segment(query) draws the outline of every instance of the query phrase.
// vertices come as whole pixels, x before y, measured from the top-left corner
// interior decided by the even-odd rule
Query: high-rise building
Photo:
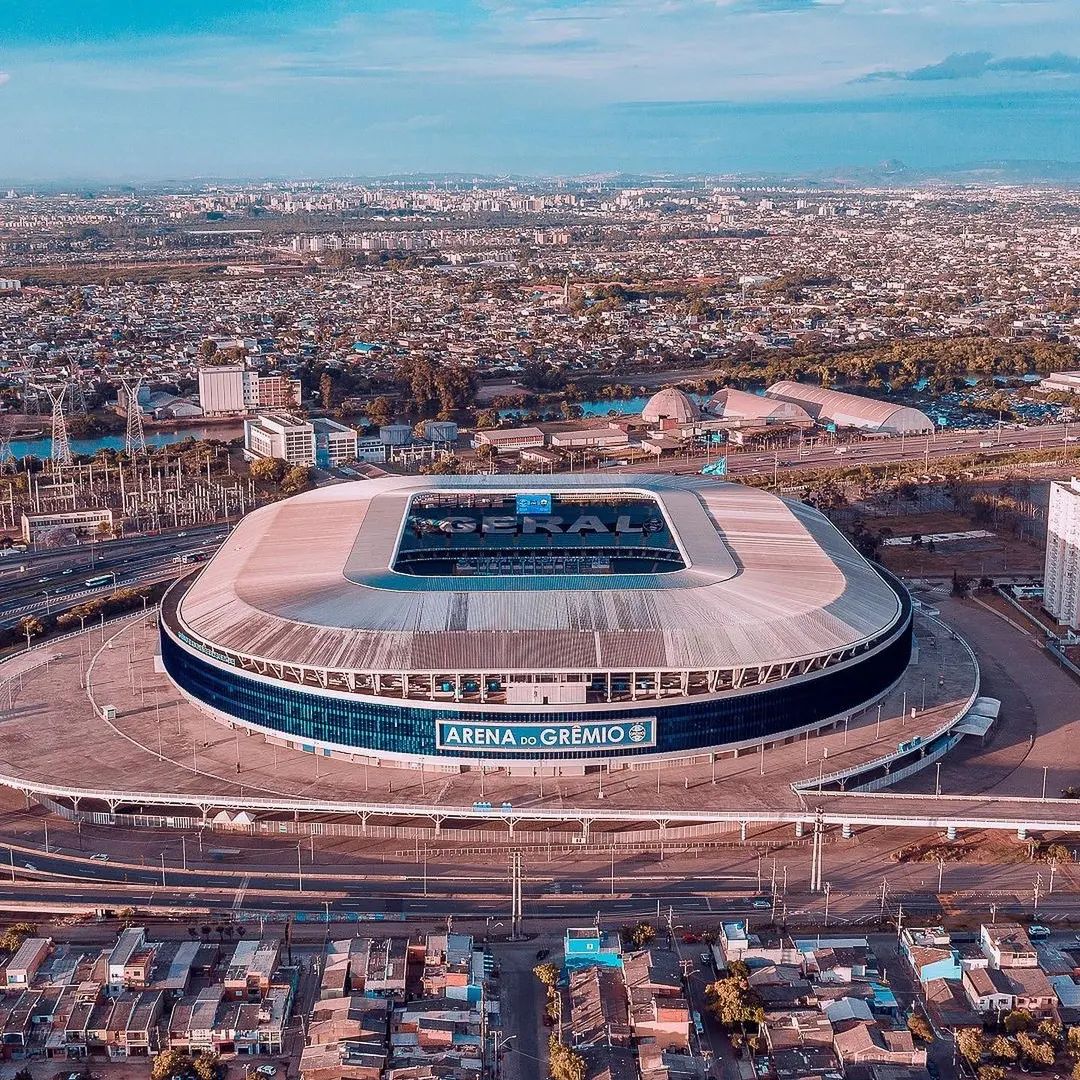
[[[213,365],[200,367],[198,371],[198,380],[199,402],[203,410],[204,415],[208,417],[221,415],[240,414],[247,411],[247,403],[251,393],[248,380],[244,378],[248,373],[244,368],[233,365]]]
[[[1051,482],[1048,518],[1047,546],[1044,574],[1044,593],[1043,604],[1047,612],[1060,623],[1074,630],[1080,629],[1080,480],[1074,478],[1069,482]]]

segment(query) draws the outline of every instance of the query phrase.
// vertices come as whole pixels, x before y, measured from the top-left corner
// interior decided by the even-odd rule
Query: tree
[[[289,469],[281,481],[281,491],[286,494],[295,494],[307,488],[311,484],[312,470],[308,465],[296,465]]]
[[[1017,1036],[1017,1045],[1022,1057],[1033,1065],[1044,1067],[1053,1066],[1055,1059],[1055,1050],[1050,1044],[1036,1038],[1027,1032],[1020,1032]]]
[[[194,1073],[198,1080],[219,1080],[223,1070],[223,1063],[219,1054],[215,1052],[201,1054],[193,1060],[192,1067]]]
[[[192,1065],[191,1058],[185,1053],[178,1049],[165,1049],[155,1055],[150,1069],[150,1080],[174,1080],[190,1071]]]
[[[26,637],[27,647],[29,649],[32,636],[38,636],[44,632],[44,626],[40,619],[34,616],[26,616],[19,621],[18,626],[18,630]]]
[[[280,483],[286,471],[286,463],[280,459],[272,458],[258,458],[249,465],[249,473],[252,478],[257,481]]]
[[[934,1039],[934,1035],[933,1030],[927,1019],[920,1013],[912,1012],[907,1019],[907,1025],[908,1029],[914,1038],[926,1043],[931,1043]]]
[[[1017,1050],[1014,1044],[1008,1039],[1001,1035],[997,1035],[992,1041],[989,1047],[989,1054],[996,1060],[1000,1062],[1012,1062],[1016,1060],[1018,1056]]]
[[[585,1080],[586,1072],[586,1063],[584,1057],[579,1053],[564,1045],[558,1039],[553,1033],[549,1040],[549,1074],[552,1080]]]
[[[965,1028],[956,1032],[956,1048],[961,1057],[973,1068],[979,1064],[983,1055],[984,1043],[982,1032],[975,1028]]]
[[[335,394],[335,386],[333,378],[329,371],[324,371],[320,378],[319,385],[319,392],[322,403],[323,409],[331,409]]]
[[[651,942],[656,936],[655,928],[648,922],[642,921],[635,925],[626,925],[621,928],[621,936],[624,942],[636,948],[642,948]]]
[[[554,963],[548,962],[536,965],[533,969],[533,974],[542,984],[550,989],[556,986],[559,973],[558,967]]]
[[[1063,1026],[1060,1021],[1053,1017],[1045,1017],[1039,1021],[1036,1027],[1036,1034],[1042,1039],[1055,1047],[1059,1046],[1061,1042],[1063,1031]]]
[[[17,952],[25,940],[35,934],[37,928],[32,924],[25,922],[17,922],[8,927],[0,936],[0,950],[12,953]]]
[[[213,339],[207,338],[201,342],[198,348],[198,353],[201,359],[205,362],[210,360],[217,353],[217,344]]]
[[[1029,1030],[1032,1025],[1033,1019],[1031,1013],[1026,1010],[1020,1009],[1014,1009],[1005,1015],[1003,1022],[1004,1027],[1009,1034],[1014,1034]]]
[[[759,1023],[763,1020],[764,1012],[760,999],[749,984],[746,972],[731,971],[727,976],[706,986],[706,998],[710,1011],[721,1024],[727,1027],[733,1027],[750,1023]]]
[[[1080,1060],[1080,1027],[1073,1026],[1068,1029],[1066,1036],[1066,1049],[1070,1056],[1077,1060]]]
[[[979,1067],[977,1071],[978,1080],[1005,1080],[1006,1075],[1006,1071],[1002,1066],[990,1064],[986,1064]]]
[[[393,415],[389,399],[384,396],[380,396],[365,404],[363,412],[374,426],[383,426],[389,424]]]

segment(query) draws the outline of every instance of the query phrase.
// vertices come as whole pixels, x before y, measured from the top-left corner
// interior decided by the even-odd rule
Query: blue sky
[[[377,174],[402,171],[573,174],[621,170],[719,173],[829,169],[897,158],[922,169],[999,159],[1080,161],[1080,0],[170,0],[0,0],[0,177],[7,179],[148,179],[220,176]]]

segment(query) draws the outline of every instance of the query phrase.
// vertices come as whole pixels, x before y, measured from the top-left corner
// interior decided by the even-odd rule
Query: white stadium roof
[[[821,513],[756,489],[702,477],[548,476],[541,484],[510,477],[390,477],[330,486],[262,508],[244,519],[180,599],[178,615],[185,630],[206,642],[250,658],[322,668],[372,672],[643,670],[729,668],[798,660],[842,650],[877,636],[900,617],[898,596]],[[423,577],[391,569],[412,496],[424,493],[506,493],[541,491],[580,496],[643,495],[658,500],[687,566],[667,573],[509,577]]]

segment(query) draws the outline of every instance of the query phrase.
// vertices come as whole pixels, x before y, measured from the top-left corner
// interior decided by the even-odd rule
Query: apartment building
[[[1074,478],[1068,482],[1051,481],[1049,508],[1047,522],[1047,539],[1044,572],[1043,606],[1054,619],[1072,630],[1080,630],[1080,479]]]

